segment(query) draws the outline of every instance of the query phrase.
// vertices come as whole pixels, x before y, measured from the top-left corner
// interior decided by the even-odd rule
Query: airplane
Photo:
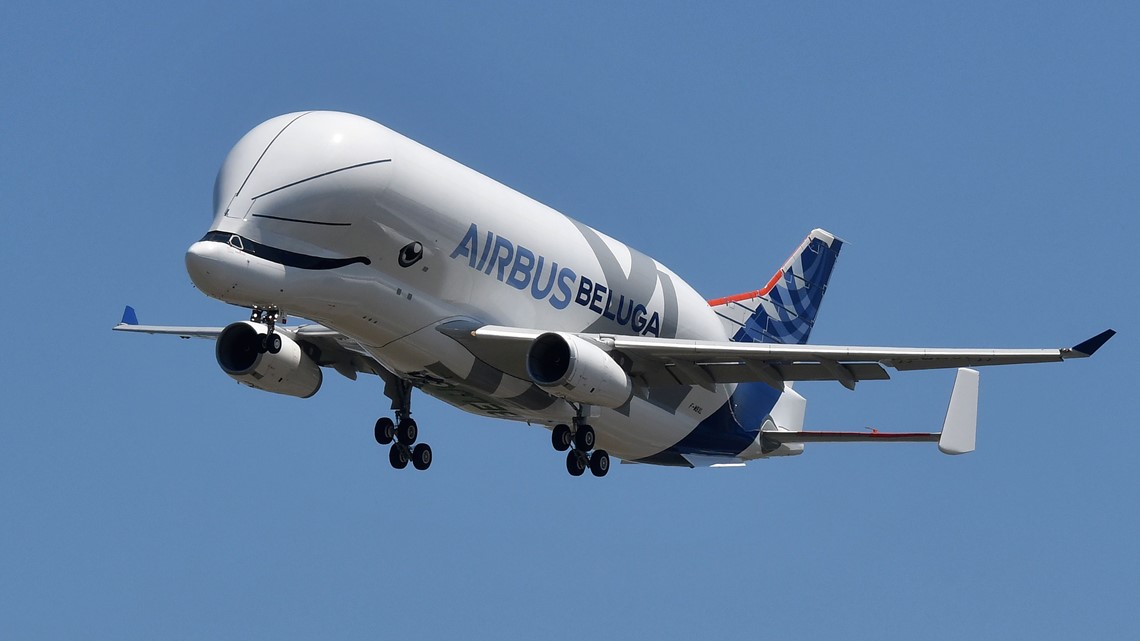
[[[813,229],[770,279],[753,291],[707,301],[661,262],[369,119],[341,112],[309,111],[277,116],[253,128],[228,152],[215,182],[210,230],[185,252],[186,267],[194,286],[210,297],[250,310],[250,317],[223,327],[142,326],[130,306],[114,330],[214,339],[217,364],[234,380],[260,390],[308,399],[320,389],[325,367],[354,380],[362,373],[380,377],[394,414],[377,419],[373,434],[395,468],[428,469],[433,455],[411,413],[412,390],[417,389],[465,411],[546,427],[571,476],[608,474],[611,455],[625,462],[688,467],[738,466],[755,459],[801,454],[808,442],[935,441],[943,453],[960,454],[975,449],[979,366],[1060,361],[1091,356],[1115,333],[1110,329],[1067,349],[948,349],[811,345],[807,343],[843,241],[825,230]],[[834,380],[852,390],[859,381],[890,379],[887,370],[958,369],[943,427],[940,432],[812,431],[803,429],[806,400],[793,386],[796,381]],[[288,327],[289,315],[311,321]]]

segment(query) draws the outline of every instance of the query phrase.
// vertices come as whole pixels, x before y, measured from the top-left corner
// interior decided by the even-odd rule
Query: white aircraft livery
[[[354,380],[359,373],[379,375],[394,414],[377,419],[373,432],[395,468],[428,469],[433,456],[410,412],[414,388],[469,412],[545,426],[571,475],[606,475],[612,455],[628,462],[692,467],[742,464],[752,459],[801,454],[805,443],[836,441],[933,441],[945,453],[958,454],[974,450],[978,391],[977,366],[1056,361],[1090,356],[1115,333],[1110,329],[1073,347],[1057,349],[942,349],[808,345],[808,340],[843,242],[826,231],[814,229],[760,289],[709,301],[658,261],[364,117],[316,110],[279,116],[254,128],[228,153],[215,182],[213,224],[186,252],[186,267],[195,286],[210,297],[252,310],[251,317],[223,328],[140,325],[130,306],[117,330],[215,339],[217,364],[233,379],[260,390],[306,398],[319,391],[324,367]],[[941,432],[908,433],[804,431],[805,398],[792,388],[795,381],[832,379],[853,390],[858,381],[889,379],[888,370],[959,368]],[[287,315],[312,321],[287,327]]]

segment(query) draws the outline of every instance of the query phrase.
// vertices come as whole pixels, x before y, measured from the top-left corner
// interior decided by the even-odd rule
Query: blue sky
[[[1140,12],[1133,3],[744,3],[715,10],[674,3],[368,3],[5,4],[0,10],[0,204],[7,230],[0,286],[8,328],[0,384],[0,637],[17,639],[570,638],[592,633],[602,637],[1137,638],[1140,585],[1135,249],[1140,168]],[[799,458],[757,462],[742,470],[685,470],[619,465],[604,480],[568,477],[544,430],[473,417],[421,396],[415,414],[437,457],[429,473],[394,472],[369,430],[385,406],[379,382],[328,376],[320,394],[305,401],[240,388],[217,369],[209,342],[112,334],[124,303],[134,304],[146,323],[222,325],[246,315],[194,291],[183,268],[183,251],[209,228],[213,177],[227,150],[244,132],[273,115],[313,107],[351,111],[375,119],[662,260],[710,298],[757,287],[811,227],[822,226],[848,241],[813,336],[821,344],[1063,347],[1113,326],[1121,333],[1089,362],[982,370],[979,450],[967,457],[942,457],[932,445],[815,445]],[[835,384],[804,384],[810,428],[938,429],[954,374],[907,373],[848,392]]]

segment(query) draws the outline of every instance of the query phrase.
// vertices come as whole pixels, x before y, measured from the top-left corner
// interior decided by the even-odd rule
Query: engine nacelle
[[[323,380],[321,369],[302,349],[298,343],[282,332],[277,332],[282,344],[281,350],[275,354],[259,351],[262,337],[267,331],[267,325],[246,321],[228,325],[218,337],[216,343],[216,358],[223,371],[239,382],[260,390],[303,398],[307,398],[318,392]]]
[[[550,332],[539,336],[532,344],[527,355],[527,372],[533,382],[551,394],[576,402],[610,408],[616,408],[627,402],[632,394],[632,381],[619,364],[604,350],[595,344],[571,334]]]

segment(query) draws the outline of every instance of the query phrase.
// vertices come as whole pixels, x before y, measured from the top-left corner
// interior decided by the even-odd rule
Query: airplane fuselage
[[[432,395],[470,412],[549,425],[572,420],[576,406],[541,389],[524,375],[489,366],[440,328],[490,324],[571,332],[727,341],[727,330],[703,297],[666,267],[644,254],[372,121],[343,113],[308,112],[277,117],[253,129],[231,151],[218,174],[211,231],[187,251],[187,268],[197,287],[212,297],[243,307],[275,308],[313,320],[356,340],[378,361]],[[763,384],[748,385],[748,399],[732,400],[737,384],[679,385],[634,393],[627,404],[616,409],[594,408],[590,422],[597,432],[599,446],[624,459],[680,463],[677,452],[751,458],[762,455],[756,434],[782,394]]]

